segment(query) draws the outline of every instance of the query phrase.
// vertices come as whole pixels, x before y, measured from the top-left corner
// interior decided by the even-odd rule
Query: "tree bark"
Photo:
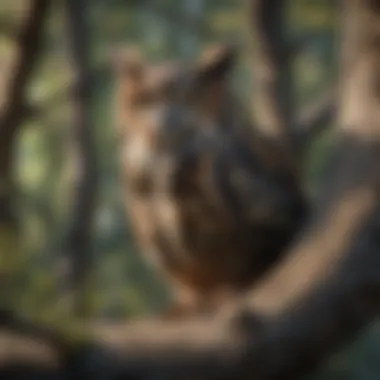
[[[74,311],[79,316],[86,315],[87,276],[92,266],[92,255],[91,238],[96,192],[96,161],[91,120],[91,85],[89,48],[90,50],[89,30],[86,0],[64,0],[69,53],[74,77],[74,83],[72,92],[73,120],[71,132],[74,161],[73,199],[71,213],[71,223],[66,241],[70,263],[71,278],[70,287],[74,295]]]
[[[264,133],[282,144],[287,144],[291,151],[291,129],[294,119],[294,107],[292,94],[291,69],[286,38],[285,15],[286,1],[280,0],[271,0],[267,1],[257,0],[248,0],[247,7],[249,20],[252,52],[251,57],[255,81],[255,87],[253,99],[253,107],[258,128]]]
[[[13,172],[13,162],[16,139],[25,117],[24,106],[26,104],[25,91],[31,80],[32,74],[36,66],[42,46],[43,32],[49,9],[52,2],[48,0],[32,0],[27,10],[25,18],[16,39],[16,49],[13,67],[4,89],[4,102],[1,106],[0,113],[0,248],[1,258],[0,281],[1,294],[1,302],[7,303],[12,302],[12,288],[10,280],[13,275],[13,258],[18,255],[17,220],[14,208],[15,186]]]

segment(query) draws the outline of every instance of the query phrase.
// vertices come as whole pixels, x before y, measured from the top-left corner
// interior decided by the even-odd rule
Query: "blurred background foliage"
[[[129,43],[138,44],[152,60],[179,57],[194,57],[203,47],[216,42],[238,41],[245,38],[243,1],[233,0],[90,0],[87,5],[90,15],[93,92],[92,104],[93,130],[96,141],[99,186],[93,242],[96,263],[90,295],[94,317],[100,318],[123,318],[146,314],[160,310],[168,299],[168,290],[152,269],[144,262],[134,244],[124,213],[117,155],[117,143],[112,112],[113,80],[108,58],[114,47]],[[68,196],[70,183],[67,179],[72,169],[68,128],[71,118],[69,90],[71,77],[70,64],[67,59],[64,23],[60,2],[57,1],[50,16],[43,55],[28,94],[31,109],[29,118],[18,139],[17,156],[18,205],[22,223],[21,235],[22,253],[17,262],[16,306],[32,315],[48,318],[61,314],[65,306],[59,295],[58,276],[66,269],[62,258],[62,240],[69,221],[68,208]],[[293,61],[296,100],[300,109],[317,95],[331,87],[336,76],[338,14],[330,0],[291,0],[289,4],[288,25],[289,39],[296,41],[310,35],[308,42]],[[331,360],[328,370],[318,375],[317,379],[376,379],[380,374],[379,358],[378,329],[374,329],[345,354]],[[5,67],[13,51],[13,38],[23,14],[27,0],[0,0],[0,68]],[[332,132],[327,132],[314,142],[305,171],[308,185],[311,190],[315,188],[322,172],[329,147],[332,141]],[[248,66],[243,57],[241,66],[236,75],[236,82],[242,94],[249,90],[247,78]]]

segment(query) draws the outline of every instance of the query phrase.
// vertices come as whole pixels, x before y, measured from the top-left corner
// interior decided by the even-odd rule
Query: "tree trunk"
[[[280,142],[290,144],[292,126],[294,122],[294,109],[292,87],[291,62],[288,55],[289,47],[286,37],[285,13],[286,7],[286,0],[271,0],[267,1],[251,0],[248,3],[248,12],[250,19],[250,34],[253,48],[251,55],[255,84],[253,104],[257,126],[263,133]]]
[[[95,202],[96,172],[96,161],[94,144],[92,136],[93,132],[91,122],[91,104],[90,59],[89,52],[90,46],[87,4],[86,0],[65,0],[66,21],[69,51],[69,55],[74,76],[74,83],[72,95],[73,119],[71,134],[74,162],[73,195],[70,226],[66,242],[70,261],[71,281],[70,285],[74,298],[74,309],[76,315],[84,317],[87,312],[87,283],[88,275],[92,268],[92,254],[91,239]]]
[[[14,209],[16,193],[13,167],[16,139],[26,115],[24,111],[26,103],[25,91],[30,82],[33,71],[38,61],[42,43],[44,27],[48,12],[52,2],[48,0],[32,0],[30,4],[16,40],[16,52],[12,69],[4,89],[4,102],[1,106],[0,123],[0,255],[0,283],[1,303],[13,303],[15,295],[13,291],[12,280],[15,271],[14,264],[19,254],[19,247],[17,227],[17,217]]]

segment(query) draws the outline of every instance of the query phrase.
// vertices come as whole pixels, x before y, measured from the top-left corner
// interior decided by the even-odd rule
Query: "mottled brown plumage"
[[[234,65],[234,52],[229,49],[215,49],[192,65],[168,62],[158,65],[149,65],[135,52],[117,58],[117,113],[120,132],[127,211],[137,241],[143,253],[169,277],[177,294],[177,302],[185,309],[216,306],[224,297],[243,290],[259,278],[284,249],[298,227],[304,213],[304,202],[298,183],[285,154],[272,143],[256,133],[251,126],[242,106],[236,101],[227,79]]]

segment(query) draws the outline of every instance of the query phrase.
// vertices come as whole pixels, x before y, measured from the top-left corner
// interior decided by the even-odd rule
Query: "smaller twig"
[[[336,110],[336,88],[334,87],[328,90],[305,107],[300,113],[294,129],[296,147],[301,154],[305,151],[311,142],[320,134],[324,132],[334,118]]]

